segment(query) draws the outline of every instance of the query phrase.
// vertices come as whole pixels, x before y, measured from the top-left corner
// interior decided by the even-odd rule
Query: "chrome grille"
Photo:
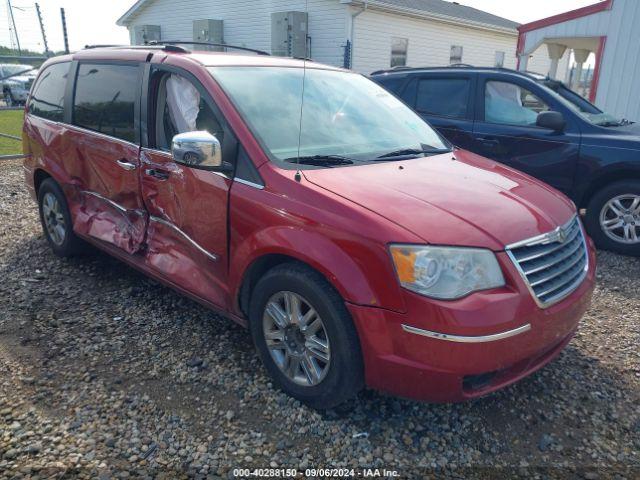
[[[561,300],[577,289],[584,279],[588,270],[588,255],[582,227],[577,216],[569,222],[553,231],[506,247],[506,251],[520,272],[537,302],[542,307],[547,307]]]

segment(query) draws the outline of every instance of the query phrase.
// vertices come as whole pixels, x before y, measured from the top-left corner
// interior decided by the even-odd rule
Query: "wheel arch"
[[[254,289],[259,280],[269,271],[277,266],[289,263],[298,263],[306,266],[316,271],[316,269],[292,256],[283,254],[271,253],[273,254],[266,254],[255,259],[247,268],[244,273],[238,293],[237,298],[237,303],[238,307],[243,314],[248,318],[251,295]]]
[[[275,227],[257,237],[246,238],[241,245],[236,248],[231,260],[231,272],[230,285],[235,285],[233,292],[234,309],[240,314],[246,316],[252,291],[259,279],[269,270],[282,263],[295,262],[302,264],[319,273],[338,293],[346,301],[355,304],[386,308],[397,311],[404,311],[404,304],[399,285],[395,280],[395,274],[387,251],[382,249],[376,251],[371,245],[369,249],[363,244],[356,259],[353,252],[346,251],[343,245],[317,232]],[[260,242],[268,238],[269,243]]]
[[[602,174],[595,176],[593,180],[582,195],[578,207],[579,209],[586,208],[593,197],[596,194],[601,190],[614,183],[621,181],[640,181],[640,170],[628,169],[624,169],[620,170],[614,170],[603,172]]]
[[[49,178],[54,178],[45,170],[40,168],[36,168],[34,172],[33,177],[34,190],[35,190],[37,196],[39,189],[41,185],[45,180]]]

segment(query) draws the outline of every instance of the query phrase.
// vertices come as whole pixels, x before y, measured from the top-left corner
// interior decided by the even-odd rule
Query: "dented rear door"
[[[72,75],[75,80],[75,88],[68,90],[71,106],[68,130],[65,134],[69,145],[69,174],[76,200],[71,203],[75,232],[115,246],[130,254],[138,253],[143,247],[148,217],[142,201],[139,182],[140,150],[139,137],[140,97],[143,66],[138,62],[73,62]]]

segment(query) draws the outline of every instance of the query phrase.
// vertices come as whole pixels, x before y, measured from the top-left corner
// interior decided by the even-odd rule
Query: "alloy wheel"
[[[617,196],[607,202],[603,207],[600,214],[600,227],[605,234],[614,241],[626,244],[636,244],[640,243],[640,195],[632,194],[626,194]]]
[[[50,238],[56,246],[62,245],[66,237],[66,224],[60,203],[56,197],[51,193],[47,192],[44,196],[42,202],[42,212],[45,225]]]
[[[300,295],[287,291],[281,291],[273,295],[266,304],[263,314],[263,331],[266,344],[272,358],[280,370],[290,380],[299,385],[306,386],[314,386],[319,384],[326,376],[329,370],[331,359],[330,346],[326,328],[320,316],[310,303]]]

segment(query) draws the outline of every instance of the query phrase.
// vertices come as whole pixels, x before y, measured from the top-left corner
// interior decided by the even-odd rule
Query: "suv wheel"
[[[70,257],[84,252],[84,242],[73,233],[71,217],[63,191],[60,187],[53,179],[50,178],[43,181],[38,191],[38,202],[41,222],[45,236],[50,246],[55,254],[61,257]]]
[[[5,90],[4,93],[4,100],[7,107],[11,107],[15,106],[15,101],[14,101],[10,90]]]
[[[586,219],[587,229],[598,247],[625,255],[640,256],[640,181],[632,181],[615,182],[595,194],[588,205]]]
[[[359,341],[354,325],[341,297],[321,275],[306,266],[295,264],[286,264],[270,270],[257,284],[252,295],[250,310],[250,328],[253,339],[262,361],[273,380],[286,393],[315,408],[323,409],[333,407],[354,396],[364,385],[363,365]]]

